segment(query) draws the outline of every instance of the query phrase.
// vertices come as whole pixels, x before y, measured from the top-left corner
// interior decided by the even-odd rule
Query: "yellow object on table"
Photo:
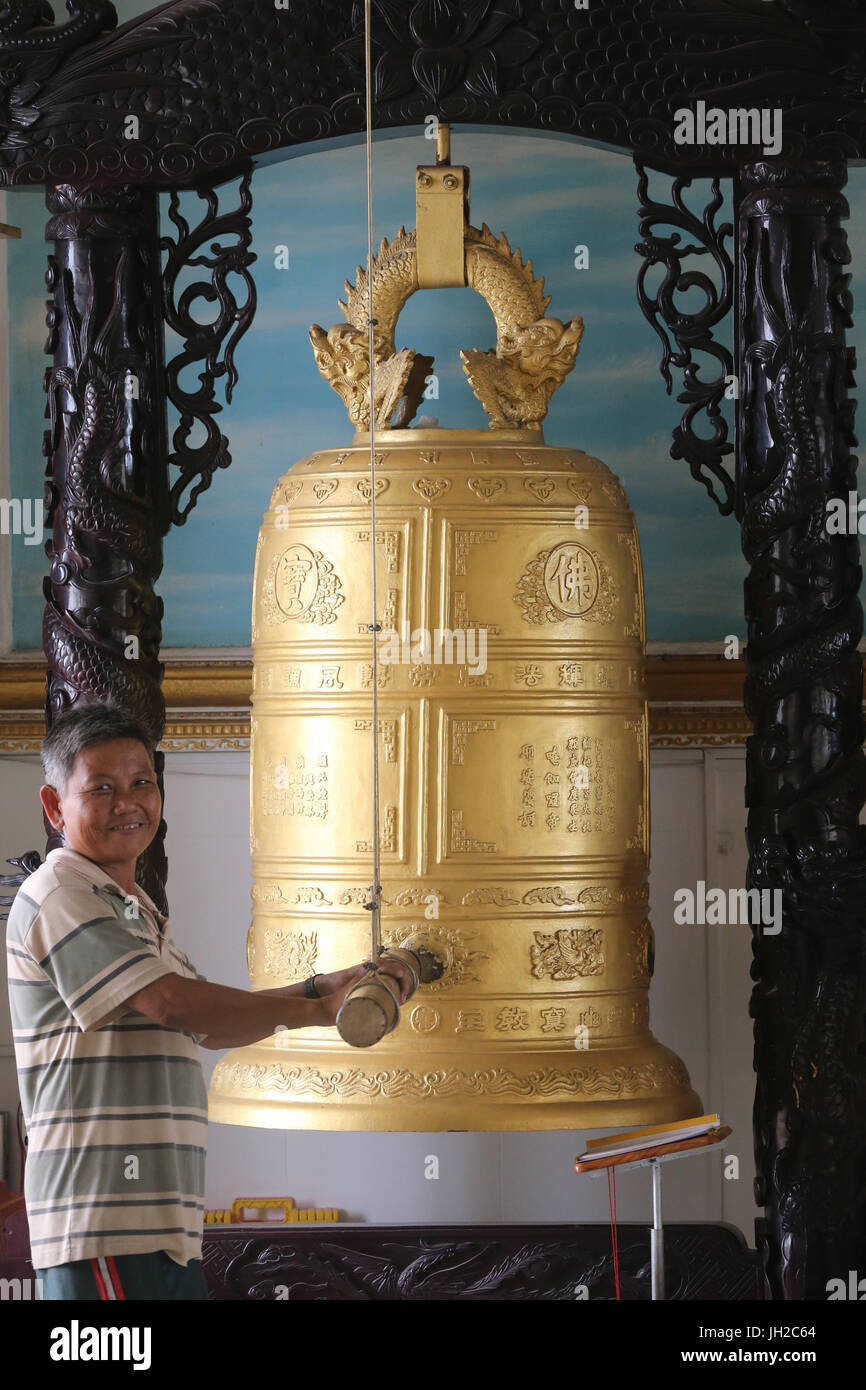
[[[270,1221],[276,1224],[286,1224],[298,1222],[323,1223],[339,1222],[340,1217],[339,1208],[313,1208],[299,1209],[295,1207],[293,1199],[289,1197],[273,1198],[255,1197],[251,1198],[236,1198],[233,1202],[231,1209],[217,1209],[204,1211],[204,1224],[241,1224],[257,1221]],[[263,1213],[282,1212],[282,1216],[270,1216]],[[249,1211],[257,1214],[248,1215]]]

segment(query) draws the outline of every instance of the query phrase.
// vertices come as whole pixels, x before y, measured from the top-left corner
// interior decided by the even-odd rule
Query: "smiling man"
[[[279,989],[253,993],[209,983],[175,944],[169,922],[135,880],[136,862],[158,830],[161,802],[148,732],[122,709],[100,706],[71,710],[56,722],[43,742],[42,806],[66,843],[52,851],[17,893],[7,924],[7,960],[13,1033],[22,1105],[28,1132],[25,1190],[33,1262],[47,1299],[203,1299],[208,1297],[200,1264],[207,1138],[207,1097],[197,1045],[214,1048],[245,1045],[287,1028],[334,1025],[342,999],[366,968],[361,965]],[[402,1003],[410,989],[410,974],[394,962],[379,968]]]

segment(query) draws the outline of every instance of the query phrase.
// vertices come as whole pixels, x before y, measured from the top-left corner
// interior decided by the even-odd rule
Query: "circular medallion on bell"
[[[433,1031],[439,1026],[440,1018],[439,1011],[429,1006],[419,1005],[413,1009],[410,1018],[411,1025],[417,1032],[428,1033]]]
[[[548,556],[544,571],[544,585],[551,602],[558,611],[573,616],[581,616],[592,608],[598,595],[600,581],[598,568],[591,554],[580,545],[570,542],[555,547]]]
[[[274,579],[274,596],[281,611],[288,617],[298,618],[309,609],[316,595],[319,579],[316,561],[311,551],[305,546],[297,544],[289,547],[280,558]]]

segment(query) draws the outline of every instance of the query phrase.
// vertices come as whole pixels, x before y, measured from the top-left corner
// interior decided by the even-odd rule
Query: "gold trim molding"
[[[741,704],[746,663],[712,655],[661,655],[647,656],[645,666],[651,746],[661,748],[742,746],[752,729]],[[162,747],[167,751],[240,751],[249,747],[249,717],[252,677],[251,659],[168,660],[163,686],[168,714]],[[0,662],[0,752],[37,752],[43,737],[44,661]]]

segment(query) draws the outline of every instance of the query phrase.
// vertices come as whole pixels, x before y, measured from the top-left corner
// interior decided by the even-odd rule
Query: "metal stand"
[[[661,1168],[657,1160],[650,1160],[649,1165],[652,1170],[653,1202],[653,1227],[650,1234],[651,1248],[651,1300],[663,1300],[665,1296],[664,1281],[664,1238],[662,1208],[662,1175]]]
[[[661,1165],[666,1162],[696,1154],[712,1152],[725,1148],[726,1138],[712,1145],[649,1157],[634,1162],[617,1165],[621,1173],[636,1168],[648,1167],[652,1170],[653,1224],[650,1234],[651,1268],[651,1296],[653,1301],[665,1300],[664,1259],[664,1235],[662,1201],[662,1176]]]

